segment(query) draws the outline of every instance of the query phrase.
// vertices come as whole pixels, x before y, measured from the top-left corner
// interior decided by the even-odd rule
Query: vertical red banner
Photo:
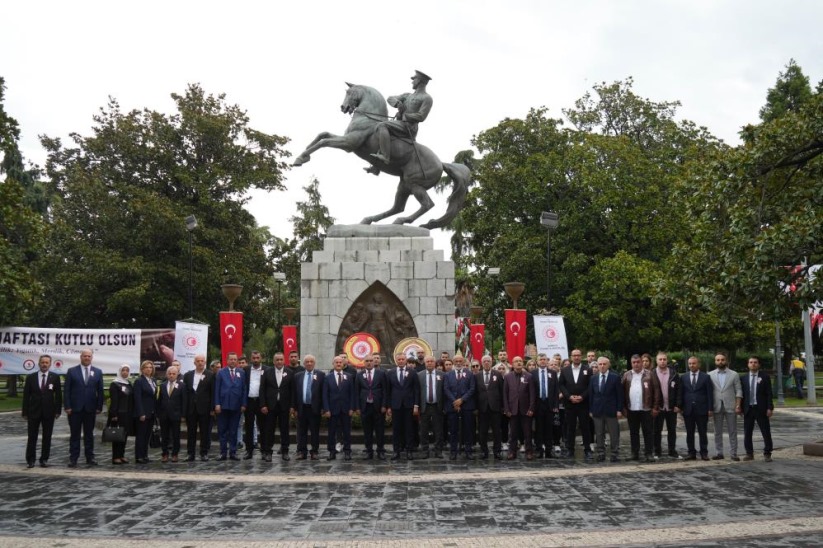
[[[234,352],[241,356],[243,349],[243,313],[235,311],[220,311],[221,350],[223,366],[226,362],[226,357],[229,352]]]
[[[283,352],[287,361],[290,353],[294,351],[298,351],[297,336],[297,328],[293,325],[283,325],[282,330]]]
[[[471,358],[479,361],[485,353],[485,324],[471,324],[470,329],[470,338]]]
[[[506,349],[509,360],[517,356],[524,357],[526,343],[527,323],[526,309],[505,309],[505,315],[506,337]]]

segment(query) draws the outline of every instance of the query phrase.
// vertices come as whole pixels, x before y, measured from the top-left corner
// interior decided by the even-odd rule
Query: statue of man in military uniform
[[[413,92],[390,97],[386,100],[389,105],[398,109],[395,119],[386,121],[377,125],[376,129],[379,145],[379,151],[371,155],[386,164],[391,162],[391,136],[409,139],[415,142],[418,129],[418,124],[426,119],[432,107],[433,99],[426,91],[426,85],[431,80],[429,76],[415,69],[415,74],[411,77]]]

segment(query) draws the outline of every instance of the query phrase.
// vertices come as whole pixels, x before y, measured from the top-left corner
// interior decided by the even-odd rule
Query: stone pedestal
[[[454,262],[444,260],[444,250],[435,250],[428,230],[417,227],[386,225],[334,225],[328,232],[322,251],[315,251],[311,262],[301,264],[301,302],[300,355],[313,354],[317,359],[317,367],[329,370],[341,330],[341,325],[358,299],[367,291],[373,292],[382,283],[404,306],[414,323],[416,335],[430,344],[436,356],[443,350],[454,352]],[[390,356],[394,348],[380,348],[383,356]]]

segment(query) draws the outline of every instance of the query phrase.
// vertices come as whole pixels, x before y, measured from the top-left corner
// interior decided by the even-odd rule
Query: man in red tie
[[[245,388],[245,379],[243,370],[238,367],[238,355],[234,352],[229,352],[227,356],[227,366],[219,371],[215,380],[214,410],[217,418],[221,457],[217,460],[226,461],[228,452],[230,460],[241,460],[236,456],[237,446],[237,432],[241,414],[245,411],[247,402],[247,392]]]
[[[462,429],[462,442],[467,461],[474,459],[472,449],[474,442],[474,418],[476,383],[474,375],[465,370],[465,358],[458,353],[454,358],[454,368],[445,378],[443,388],[446,412],[449,418],[450,452],[450,460],[456,460],[458,449],[459,435]]]
[[[28,375],[24,386],[22,415],[28,422],[28,439],[25,457],[29,468],[34,467],[36,459],[36,447],[38,435],[41,427],[43,434],[40,459],[40,467],[47,467],[50,454],[50,450],[53,427],[55,419],[60,416],[62,403],[61,379],[57,374],[49,372],[52,358],[48,355],[41,355],[38,361],[39,371]]]
[[[364,432],[364,441],[366,449],[366,459],[371,461],[374,457],[374,445],[376,440],[378,459],[385,460],[385,415],[386,409],[384,403],[386,376],[385,371],[375,368],[375,362],[379,363],[379,355],[364,357],[364,368],[357,376],[355,381],[357,394],[356,398]]]
[[[329,453],[328,460],[336,460],[336,446],[337,434],[338,430],[342,430],[343,442],[344,460],[351,460],[351,420],[355,407],[355,384],[352,376],[343,371],[344,361],[340,356],[333,357],[333,371],[325,377],[323,385],[323,415],[329,419],[328,428],[328,449]]]

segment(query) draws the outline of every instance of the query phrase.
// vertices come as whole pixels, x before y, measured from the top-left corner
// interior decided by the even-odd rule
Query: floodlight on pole
[[[551,249],[550,244],[550,233],[557,228],[559,223],[558,219],[558,215],[556,212],[548,211],[541,212],[540,221],[541,225],[547,228],[547,307],[547,312],[551,313],[551,281],[550,258],[550,253]]]

